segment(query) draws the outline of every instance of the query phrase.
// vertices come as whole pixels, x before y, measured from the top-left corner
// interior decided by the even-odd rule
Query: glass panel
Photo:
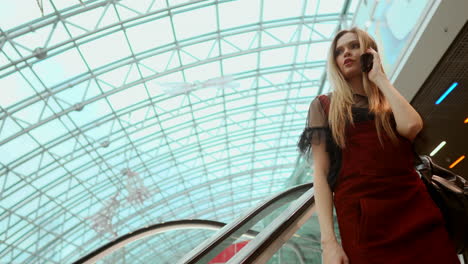
[[[34,19],[39,18],[41,14],[37,6],[34,6],[34,8],[25,8],[24,2],[16,1],[7,1],[2,3],[2,7],[0,13],[0,24],[2,24],[3,31],[7,30]],[[31,5],[34,3],[30,3]]]
[[[22,127],[19,125],[25,126],[26,124],[25,123],[18,120],[17,119],[15,120],[10,117],[5,117],[4,121],[0,121],[0,140],[4,140],[9,137],[12,136],[17,133],[22,131]]]
[[[147,99],[147,94],[145,88],[141,85],[137,85],[130,88],[121,91],[115,94],[108,96],[108,99],[112,106],[114,110],[118,111],[119,110],[123,108],[128,107],[134,104],[135,103],[143,101]]]
[[[262,2],[264,6],[263,15],[263,19],[267,21],[272,20],[281,19],[300,16],[302,12],[303,2],[302,0],[289,0],[287,1],[266,1]]]
[[[82,126],[92,122],[92,121],[96,119],[97,116],[106,116],[106,115],[111,113],[111,110],[108,104],[105,100],[106,99],[101,99],[99,100],[87,105],[85,105],[81,111],[75,111],[68,113],[69,117],[79,126]]]
[[[118,32],[110,35],[104,36],[89,43],[84,44],[79,47],[81,51],[85,57],[87,62],[91,68],[96,68],[116,61],[123,58],[130,56],[130,50],[125,39],[123,32]]]
[[[176,33],[176,38],[180,40],[185,39],[215,31],[216,27],[215,7],[204,7],[206,8],[201,8],[175,15],[173,19],[173,23],[174,29]],[[196,26],[193,26],[193,21],[197,21]]]
[[[55,119],[50,121],[47,124],[37,127],[30,131],[30,134],[41,144],[45,144],[61,136],[66,136],[69,132],[63,125],[61,121],[57,119]]]
[[[171,231],[149,237],[139,240],[133,242],[105,257],[96,263],[150,263],[155,261],[154,257],[158,256],[157,263],[173,263],[181,257],[179,253],[189,251],[201,242],[209,237],[215,231],[209,230],[202,230],[195,229],[191,230],[183,230]]]
[[[6,108],[13,104],[18,103],[18,102],[27,98],[35,94],[35,91],[23,77],[19,74],[15,73],[5,77],[0,78],[0,84],[1,90],[3,95],[0,98],[0,104],[2,108]]]
[[[270,264],[295,263],[322,263],[320,236],[320,231],[317,214],[314,214],[282,247],[281,249],[277,251],[267,263]],[[337,221],[335,221],[335,226],[334,226],[338,241],[341,243],[340,240]]]
[[[238,73],[239,69],[242,68],[244,72],[245,71],[252,71],[257,69],[257,59],[258,55],[256,54],[248,54],[244,55],[241,55],[236,57],[230,58],[223,60],[223,69],[225,74],[233,74]]]
[[[73,49],[53,56],[39,62],[34,65],[34,70],[48,87],[51,87],[63,82],[86,71],[87,69],[80,55],[77,50]],[[55,74],[50,74],[52,72]]]
[[[308,189],[303,187],[304,188],[299,188],[284,194],[276,201],[261,210],[257,210],[251,213],[247,218],[249,220],[242,224],[236,224],[239,220],[235,221],[234,223],[227,226],[215,236],[204,242],[212,241],[216,241],[216,246],[207,252],[203,253],[203,257],[198,260],[197,263],[207,263],[213,260],[218,260],[216,259],[224,254],[223,261],[225,262],[237,252],[239,249],[250,241],[240,236],[244,235],[248,235],[252,238],[256,236],[248,232],[249,229],[259,233],[263,228],[273,221],[276,215],[278,215],[288,207],[292,201],[295,200]],[[230,229],[228,228],[233,228],[234,232],[230,232],[228,236],[219,240],[216,237]],[[251,182],[249,186],[254,187]]]
[[[30,135],[25,134],[12,140],[8,142],[2,146],[2,158],[1,162],[4,164],[8,164],[15,159],[27,154],[38,147],[37,142],[32,139]]]
[[[128,28],[126,32],[134,52],[137,53],[152,49],[171,43],[174,39],[172,31],[167,29],[171,28],[170,20],[167,18],[163,18],[157,20],[148,22],[134,27]]]
[[[267,50],[262,52],[261,55],[260,67],[264,68],[273,67],[279,65],[288,65],[294,63],[294,57],[295,49],[290,47],[285,47],[287,48],[282,48]],[[275,43],[272,45],[277,45],[281,43]]]
[[[343,8],[344,2],[344,0],[336,0],[332,1],[322,1],[318,2],[320,3],[319,7],[317,11],[318,14],[337,13],[341,12]],[[316,10],[314,9],[316,8],[312,9],[310,10]]]
[[[260,8],[261,5],[259,0],[239,0],[237,1],[229,1],[219,4],[219,16],[223,19],[220,19],[220,27],[223,29],[231,28],[239,26],[244,25],[252,24],[258,22],[261,13]],[[242,14],[241,19],[238,10],[242,10]]]

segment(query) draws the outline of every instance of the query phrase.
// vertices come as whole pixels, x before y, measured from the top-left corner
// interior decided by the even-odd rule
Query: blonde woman
[[[316,203],[321,234],[322,248],[322,259],[324,264],[347,263],[355,264],[376,263],[406,264],[423,263],[445,264],[460,263],[453,244],[449,239],[441,213],[427,192],[426,188],[414,168],[412,141],[424,126],[421,117],[389,81],[382,67],[376,43],[366,32],[358,28],[338,32],[332,42],[328,57],[328,74],[333,92],[316,97],[311,103],[307,120],[307,124],[298,144],[300,151],[314,160],[314,179]],[[360,55],[369,53],[373,55],[370,71],[361,71]],[[341,246],[338,242],[333,227],[332,207],[335,206],[341,238]]]

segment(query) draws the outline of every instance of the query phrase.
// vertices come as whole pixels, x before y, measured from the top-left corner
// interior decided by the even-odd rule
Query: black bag
[[[444,218],[447,230],[451,239],[454,243],[458,254],[462,254],[468,250],[468,182],[460,176],[434,163],[429,156],[423,155],[418,155],[421,163],[415,167],[422,175],[422,179],[426,186],[430,195],[441,211]]]

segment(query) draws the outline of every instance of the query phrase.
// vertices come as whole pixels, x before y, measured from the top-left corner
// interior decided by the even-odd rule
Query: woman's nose
[[[345,49],[344,53],[343,54],[345,58],[347,56],[345,55],[350,55],[350,53],[351,53],[349,49]]]

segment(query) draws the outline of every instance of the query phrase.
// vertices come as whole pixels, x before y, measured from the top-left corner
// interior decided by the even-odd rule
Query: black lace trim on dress
[[[328,128],[324,127],[308,127],[303,130],[298,143],[298,147],[301,153],[305,154],[310,152],[311,144],[316,145],[317,145],[326,140],[327,134],[331,133],[330,132]]]
[[[329,172],[327,176],[327,181],[332,191],[333,191],[337,181],[339,172],[341,168],[341,150],[338,145],[334,141],[329,127],[306,127],[301,135],[297,145],[301,153],[301,154],[305,155],[307,159],[311,159],[311,145],[317,145],[324,141],[326,149],[329,155],[330,165]]]

